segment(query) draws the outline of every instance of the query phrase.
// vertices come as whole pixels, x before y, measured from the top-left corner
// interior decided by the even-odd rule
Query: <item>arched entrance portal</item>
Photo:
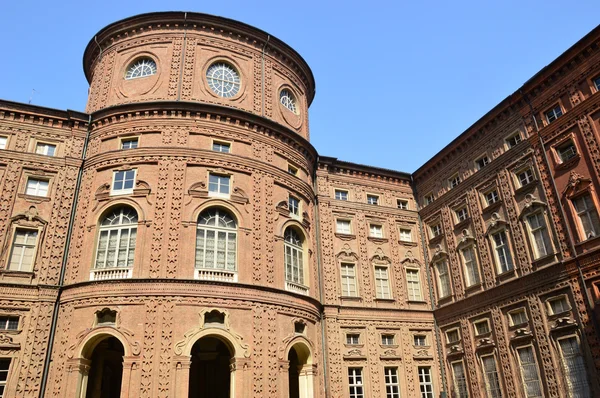
[[[292,347],[288,353],[289,367],[288,373],[289,379],[289,398],[300,398],[299,373],[302,367],[299,361],[298,355],[295,349]]]
[[[189,398],[230,398],[230,387],[231,381],[230,366],[232,354],[226,344],[218,338],[212,337],[204,337],[197,341],[193,346],[191,352],[191,362],[189,382]]]
[[[91,356],[91,362],[85,398],[120,398],[123,372],[123,364],[124,348],[120,341],[114,337],[108,337],[96,345]]]
[[[296,343],[289,349],[288,356],[289,366],[288,370],[289,398],[313,398],[313,370],[311,362],[311,357],[309,348],[304,343]]]

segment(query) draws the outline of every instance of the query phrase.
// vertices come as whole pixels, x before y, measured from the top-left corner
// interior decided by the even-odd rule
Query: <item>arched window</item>
[[[293,113],[295,114],[299,113],[297,111],[296,100],[292,92],[286,89],[282,89],[280,93],[280,101],[283,106]]]
[[[154,60],[147,58],[142,58],[136,60],[130,64],[127,70],[126,74],[125,79],[128,80],[150,76],[156,74],[157,70],[157,66]]]
[[[136,211],[132,208],[128,206],[120,206],[112,209],[103,217],[100,223],[96,257],[94,269],[91,277],[93,280],[108,279],[117,279],[131,277],[131,271],[133,266],[137,231],[138,216]]]
[[[303,246],[303,239],[299,233],[295,229],[288,227],[284,233],[285,262],[286,289],[296,291],[302,293],[306,293],[308,291],[304,285]]]
[[[202,212],[199,217],[197,227],[196,250],[195,262],[199,279],[212,279],[234,281],[235,276],[234,274],[237,270],[236,264],[237,244],[237,226],[236,222],[230,214],[222,209],[216,208],[211,208]],[[210,270],[216,270],[229,271],[228,273],[209,272]],[[203,270],[209,270],[208,273]]]

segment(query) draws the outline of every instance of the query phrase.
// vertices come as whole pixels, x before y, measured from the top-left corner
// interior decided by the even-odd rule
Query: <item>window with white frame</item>
[[[490,161],[487,155],[483,155],[482,157],[478,158],[475,162],[477,170],[480,170],[486,166]]]
[[[457,398],[468,398],[468,390],[464,365],[462,361],[460,361],[451,363],[453,380],[454,396]]]
[[[522,140],[521,133],[519,132],[516,133],[506,138],[505,141],[507,148],[510,149],[519,144]]]
[[[280,93],[280,102],[284,107],[290,111],[295,114],[298,114],[298,111],[295,97],[291,91],[287,89],[283,89]]]
[[[562,143],[556,147],[556,151],[560,159],[561,163],[567,162],[569,160],[577,156],[578,154],[577,149],[572,139],[570,139],[563,143]]]
[[[8,137],[4,136],[0,136],[0,150],[6,149],[7,145]]]
[[[454,174],[448,181],[448,182],[450,189],[454,188],[459,185],[461,181],[459,176],[458,174]]]
[[[381,345],[395,345],[395,336],[392,334],[382,334],[381,337]]]
[[[534,176],[533,172],[531,168],[527,168],[517,173],[517,177],[519,182],[519,185],[522,187],[534,181]]]
[[[398,371],[397,367],[384,367],[384,374],[386,393],[386,398],[400,398],[399,385]]]
[[[225,270],[233,272],[237,270],[236,264],[237,248],[237,225],[235,219],[226,211],[220,208],[212,208],[202,211],[198,218],[196,240],[195,265],[196,269]]]
[[[435,269],[437,274],[438,284],[438,289],[439,299],[444,298],[450,296],[451,292],[450,279],[446,258],[435,262]]]
[[[419,270],[415,269],[406,269],[407,286],[408,294],[408,301],[421,301],[422,297],[420,279]]]
[[[550,314],[553,315],[560,314],[569,311],[571,308],[566,297],[567,296],[562,295],[557,297],[551,298],[547,301]]]
[[[455,211],[457,222],[459,223],[466,220],[468,217],[468,213],[466,207],[465,207],[455,210]]]
[[[298,175],[298,168],[294,166],[288,164],[288,174],[290,174],[296,176]]]
[[[457,328],[455,329],[451,329],[447,331],[446,332],[446,336],[447,342],[448,344],[452,344],[456,343],[460,341],[460,334],[458,329]]]
[[[544,215],[541,211],[537,213],[533,214],[526,217],[533,246],[534,258],[540,258],[552,253],[552,248],[549,234]]]
[[[430,228],[431,233],[433,238],[441,235],[442,231],[442,228],[440,223],[436,223],[438,224],[431,225]]]
[[[335,198],[336,200],[340,200],[347,201],[348,199],[348,192],[349,191],[336,189],[335,192]]]
[[[9,358],[0,358],[0,398],[1,398],[5,397],[5,393],[6,385],[8,378],[9,368],[10,370],[11,359]]]
[[[557,119],[563,114],[561,106],[557,103],[555,106],[544,113],[547,123],[551,123]]]
[[[133,193],[135,183],[136,175],[136,169],[132,169],[128,170],[124,170],[116,171],[113,174],[113,181],[111,194],[116,195],[129,194]]]
[[[494,189],[484,194],[487,206],[489,206],[499,201],[499,195],[496,189]]]
[[[367,203],[373,205],[378,205],[379,203],[379,197],[378,195],[368,194],[367,197]]]
[[[492,239],[494,247],[494,251],[497,268],[498,273],[501,274],[513,270],[514,266],[508,243],[507,235],[505,231],[503,230],[492,234]]]
[[[473,325],[474,325],[475,335],[478,336],[485,335],[491,332],[489,322],[489,321],[485,319],[483,320],[475,321]]]
[[[126,73],[125,79],[128,80],[145,77],[153,75],[157,73],[157,66],[155,61],[149,58],[145,57],[134,60],[129,66]]]
[[[356,273],[355,264],[351,263],[341,263],[341,278],[342,292],[342,296],[349,297],[357,297],[357,292]]]
[[[230,176],[224,175],[214,174],[210,173],[209,176],[209,181],[208,188],[209,194],[220,196],[226,196],[230,194],[230,180],[231,180]]]
[[[585,238],[584,239],[594,238],[600,234],[600,221],[596,207],[590,193],[585,193],[572,199],[572,202],[576,211],[581,229]]]
[[[136,211],[132,208],[128,206],[120,206],[109,210],[100,222],[98,237],[98,241],[94,269],[125,268],[133,268],[137,233],[138,216]]]
[[[590,387],[588,382],[586,364],[581,350],[580,343],[576,336],[572,336],[558,340],[563,371],[564,380],[569,397],[584,398],[591,397]]]
[[[420,394],[420,398],[434,398],[433,382],[432,378],[431,367],[427,366],[419,366],[418,369],[419,382]]]
[[[481,356],[481,358],[487,395],[490,398],[502,398],[502,393],[499,376],[497,370],[495,357],[493,355]]]
[[[388,268],[387,266],[375,266],[375,271],[376,297],[379,299],[390,299],[391,297]]]
[[[539,376],[537,364],[536,363],[534,351],[532,346],[516,347],[519,368],[523,384],[525,395],[528,398],[539,398],[543,397],[542,389]]]
[[[362,368],[351,367],[353,368],[348,368],[349,397],[350,398],[364,398],[364,388],[363,383]]]
[[[300,214],[300,202],[297,198],[290,195],[288,198],[288,208],[291,214],[295,216],[299,216]]]
[[[469,287],[479,283],[480,281],[480,277],[476,254],[473,246],[469,246],[461,250],[463,263],[465,272],[466,285]]]
[[[349,333],[347,334],[346,335],[346,345],[359,345],[360,343],[360,334],[356,333]]]
[[[11,271],[20,271],[29,272],[33,270],[33,264],[35,259],[35,255],[38,235],[38,230],[17,228],[14,233],[10,259],[8,269]]]
[[[26,190],[26,195],[45,197],[47,197],[48,193],[49,181],[37,178],[29,177],[27,181]]]
[[[412,233],[411,229],[405,228],[400,228],[400,240],[406,242],[412,242]]]
[[[403,210],[407,210],[408,208],[408,200],[401,199],[397,199],[397,208]]]
[[[600,76],[597,77],[593,79],[593,83],[597,91],[600,91]]]
[[[351,234],[351,221],[346,219],[337,219],[336,222],[336,232],[342,234]]]
[[[524,308],[523,308],[518,309],[513,311],[510,311],[508,315],[509,315],[510,326],[516,326],[525,324],[528,322],[528,318],[526,312]]]
[[[39,154],[47,156],[55,156],[56,150],[56,145],[47,143],[38,142],[36,145],[36,154]]]
[[[230,143],[214,141],[212,146],[212,150],[218,152],[226,153],[230,153],[231,147]]]
[[[138,137],[132,137],[130,138],[122,138],[121,141],[121,149],[134,149],[138,147]]]
[[[428,205],[434,202],[434,195],[430,193],[431,194],[427,194],[424,198],[424,204],[427,205]]]
[[[422,335],[418,334],[420,335],[414,335],[413,338],[413,342],[414,346],[418,347],[427,346],[427,340],[426,335]]]
[[[382,225],[374,224],[370,224],[369,227],[369,236],[375,238],[383,238],[383,229]]]
[[[17,316],[0,316],[0,330],[18,330],[19,321],[19,317]]]
[[[296,284],[304,285],[303,245],[303,240],[301,236],[294,228],[288,227],[285,231],[284,236],[285,258],[285,269],[286,281]]]

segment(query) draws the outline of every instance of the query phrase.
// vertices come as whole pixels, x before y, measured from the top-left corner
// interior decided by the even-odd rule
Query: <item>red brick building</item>
[[[600,282],[597,253],[600,225],[598,210],[600,103],[600,28],[593,31],[473,125],[412,175],[319,156],[309,141],[308,110],[316,88],[312,72],[300,55],[280,40],[244,23],[202,14],[169,12],[139,15],[114,23],[100,31],[84,52],[84,70],[91,87],[86,112],[62,111],[0,100],[0,397],[327,397],[557,397],[599,396],[600,352],[597,323]]]

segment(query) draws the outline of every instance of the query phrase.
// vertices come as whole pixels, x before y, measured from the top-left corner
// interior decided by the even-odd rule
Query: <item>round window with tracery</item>
[[[295,114],[298,114],[297,109],[296,100],[292,92],[286,89],[282,89],[280,93],[280,103],[287,109]]]
[[[228,64],[223,62],[218,62],[211,65],[208,69],[206,74],[209,87],[210,87],[213,92],[222,97],[229,98],[233,97],[239,92],[241,84],[239,75],[235,68]]]
[[[153,75],[157,73],[157,66],[154,60],[147,58],[141,58],[131,63],[127,70],[126,74],[125,79],[128,80],[145,77]]]

